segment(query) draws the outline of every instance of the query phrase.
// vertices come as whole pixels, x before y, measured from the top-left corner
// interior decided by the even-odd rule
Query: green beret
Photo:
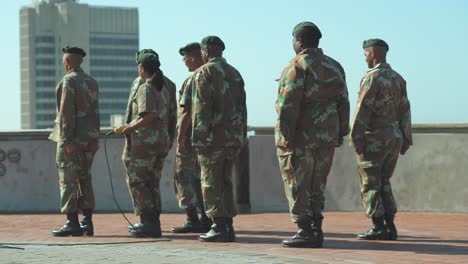
[[[159,60],[159,55],[154,50],[150,49],[142,49],[142,50],[137,52],[136,55],[136,63],[140,64],[140,56],[144,55],[145,54],[151,54],[155,55],[158,60]]]
[[[203,38],[200,44],[202,45],[200,46],[216,45],[221,47],[223,51],[225,49],[225,45],[224,43],[219,37],[215,36],[208,36],[204,38]]]
[[[184,54],[198,49],[199,51],[201,47],[199,43],[195,42],[192,43],[190,43],[183,47],[179,49],[179,54],[183,56]]]
[[[389,46],[388,45],[384,40],[378,39],[368,39],[363,42],[363,49],[365,49],[369,47],[380,46],[380,47],[384,47],[388,50],[387,51],[389,50]]]
[[[139,55],[137,63],[142,65],[144,66],[159,67],[160,65],[159,59],[157,54],[151,53],[144,53]]]
[[[86,52],[82,49],[78,47],[74,46],[67,46],[64,48],[62,48],[62,51],[66,54],[73,54],[82,55],[80,56],[84,57],[86,56]]]
[[[316,35],[318,38],[319,40],[322,36],[321,32],[319,29],[314,23],[306,21],[305,21],[296,25],[293,30],[292,35],[294,36],[297,32],[307,28],[313,30]]]

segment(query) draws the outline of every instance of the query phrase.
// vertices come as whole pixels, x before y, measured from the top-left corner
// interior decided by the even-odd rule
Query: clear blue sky
[[[179,86],[188,74],[177,51],[188,42],[199,41],[207,35],[218,35],[226,42],[225,58],[240,71],[245,79],[249,114],[249,126],[273,126],[276,119],[274,108],[277,89],[276,81],[283,68],[293,56],[291,30],[299,22],[306,20],[316,23],[321,29],[323,36],[320,45],[326,54],[341,62],[346,72],[352,110],[354,112],[360,77],[367,71],[361,46],[364,39],[377,37],[385,39],[390,45],[388,61],[407,81],[409,94],[412,105],[413,123],[468,122],[468,66],[468,1],[460,0],[394,1],[335,0],[319,1],[311,0],[283,1],[251,0],[225,1],[203,0],[191,1],[173,0],[169,1],[141,0],[82,0],[81,3],[105,6],[119,5],[139,8],[140,30],[140,48],[153,48],[160,54],[163,72]],[[21,6],[32,3],[32,0],[3,1],[0,16],[2,31],[0,72],[2,77],[2,95],[0,99],[0,111],[1,115],[0,130],[18,129],[20,125],[19,10]]]

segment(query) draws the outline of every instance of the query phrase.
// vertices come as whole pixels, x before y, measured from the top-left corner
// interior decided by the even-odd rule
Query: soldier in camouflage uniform
[[[86,54],[81,48],[68,46],[62,49],[64,53],[63,60],[64,67],[67,72],[56,88],[57,102],[57,113],[56,124],[49,138],[57,143],[56,163],[58,170],[60,181],[61,212],[67,214],[67,223],[59,229],[51,231],[53,236],[79,236],[85,234],[92,236],[94,232],[92,217],[92,213],[95,207],[95,198],[92,184],[91,169],[94,156],[98,148],[98,139],[100,131],[100,123],[98,101],[98,85],[95,79],[83,71],[80,66]],[[83,220],[78,223],[78,211],[83,211]]]
[[[176,195],[180,208],[186,212],[187,216],[185,223],[180,226],[172,228],[171,232],[176,233],[187,233],[191,232],[198,233],[210,231],[211,221],[206,215],[203,205],[203,199],[201,191],[200,174],[200,169],[198,165],[196,152],[191,145],[191,141],[192,123],[191,119],[192,105],[192,87],[194,74],[191,74],[184,82],[179,92],[177,134],[176,167],[174,178],[174,182]],[[200,43],[190,43],[179,50],[180,55],[183,56],[183,60],[189,71],[193,72],[199,68],[203,63],[201,56]],[[201,222],[198,216],[197,207],[200,209],[201,217]]]
[[[175,89],[174,84],[165,77],[159,68],[160,64],[158,56],[154,51],[142,50],[137,54],[138,72],[144,83],[138,85],[139,80],[135,80],[131,89],[126,113],[127,123],[122,132],[126,137],[122,160],[127,173],[127,183],[133,202],[135,214],[140,217],[140,221],[133,225],[129,226],[128,230],[131,235],[137,237],[161,237],[160,219],[161,203],[159,183],[164,162],[170,145],[169,124],[170,90],[169,85]]]
[[[322,222],[324,205],[326,181],[332,165],[335,147],[342,145],[343,139],[349,132],[349,103],[344,70],[338,62],[324,54],[318,46],[321,33],[317,26],[310,22],[301,22],[293,29],[293,45],[296,55],[285,68],[279,80],[278,97],[276,104],[276,109],[278,116],[275,132],[275,140],[281,173],[292,219],[299,227],[297,234],[290,239],[283,240],[281,244],[288,247],[321,247],[323,242]]]
[[[393,221],[397,208],[392,192],[390,180],[396,165],[399,154],[405,154],[412,142],[410,105],[407,95],[405,80],[386,63],[386,57],[389,47],[385,41],[378,39],[371,39],[364,42],[363,47],[366,61],[370,69],[361,80],[360,91],[351,133],[352,141],[356,150],[359,172],[361,179],[361,191],[363,203],[367,216],[373,220],[373,227],[367,232],[359,234],[357,238],[367,240],[388,239],[397,240],[397,231]]]
[[[202,57],[205,63],[195,74],[192,96],[192,146],[196,148],[199,164],[201,168],[201,181],[204,205],[207,214],[214,222],[209,232],[199,236],[199,240],[206,242],[232,242],[235,238],[233,226],[233,218],[236,214],[233,196],[233,188],[231,178],[232,161],[238,154],[241,148],[246,141],[247,119],[246,98],[243,79],[238,71],[226,62],[222,55],[225,45],[219,37],[213,36],[207,36],[201,42]]]

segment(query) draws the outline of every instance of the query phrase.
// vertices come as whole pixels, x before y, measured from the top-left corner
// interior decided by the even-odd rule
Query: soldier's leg
[[[67,214],[67,223],[62,227],[52,231],[52,236],[81,236],[83,233],[78,222],[78,205],[79,169],[81,161],[77,155],[71,156],[66,153],[64,144],[58,143],[56,153],[56,165],[58,170],[61,202],[61,212]]]
[[[206,214],[204,206],[202,190],[201,185],[201,171],[197,158],[195,161],[195,166],[194,177],[192,182],[193,188],[194,188],[197,200],[196,206],[198,209],[200,213],[200,223],[202,231],[202,232],[206,232],[211,229],[212,222],[211,218],[209,218]],[[196,157],[196,152],[195,155]]]
[[[357,157],[359,173],[361,178],[361,193],[363,205],[367,216],[372,219],[373,226],[369,231],[357,235],[358,239],[375,240],[387,239],[388,235],[384,223],[384,208],[381,191],[382,187],[382,163],[386,153],[385,144],[382,140],[375,140],[368,137],[365,151]]]
[[[394,217],[397,211],[397,205],[394,197],[392,191],[390,180],[392,176],[398,160],[399,154],[402,144],[401,139],[396,139],[388,143],[389,144],[387,148],[389,151],[386,158],[383,162],[382,169],[382,198],[385,210],[385,221],[390,240],[396,240],[398,236],[396,227],[394,223]]]
[[[226,190],[229,187],[226,182],[224,174],[227,166],[229,165],[226,158],[225,149],[223,148],[207,147],[197,148],[198,159],[201,170],[201,182],[204,201],[204,205],[207,215],[212,218],[214,223],[210,231],[206,234],[200,235],[199,239],[204,242],[229,242],[233,241],[229,235],[229,231],[227,228],[226,218],[231,218],[235,216],[235,212],[230,207],[231,202],[226,200],[232,190],[232,183],[230,189]]]
[[[95,207],[95,196],[92,183],[92,179],[91,170],[94,158],[96,152],[85,151],[87,152],[83,152],[83,162],[81,167],[82,169],[79,175],[80,185],[80,195],[78,201],[78,207],[82,210],[83,214],[83,218],[80,225],[85,234],[89,236],[94,235],[94,229],[92,219],[92,213]]]
[[[311,180],[310,191],[310,197],[311,209],[313,213],[314,224],[317,228],[321,228],[321,223],[323,218],[322,213],[324,209],[325,201],[325,192],[327,180],[329,174],[332,166],[335,149],[334,145],[315,149],[314,152],[315,165],[313,169],[313,175]]]
[[[310,205],[309,193],[312,175],[315,162],[312,149],[296,148],[293,154],[284,151],[282,148],[278,148],[277,153],[281,173],[284,184],[285,193],[289,203],[290,213],[293,220],[298,226],[298,232],[290,239],[283,240],[280,244],[286,247],[321,247],[322,244],[318,236],[315,236],[311,225],[313,214]]]
[[[197,205],[197,188],[194,184],[197,178],[195,169],[196,167],[196,153],[191,153],[187,154],[177,153],[176,156],[176,170],[174,178],[174,183],[179,207],[184,210],[189,209],[194,209]]]
[[[285,194],[288,200],[291,217],[294,223],[311,221],[313,214],[310,208],[310,202],[308,192],[313,171],[314,163],[313,157],[307,157],[308,150],[301,148],[297,148],[293,154],[286,153],[283,149],[278,148],[277,151],[278,160],[284,186]]]

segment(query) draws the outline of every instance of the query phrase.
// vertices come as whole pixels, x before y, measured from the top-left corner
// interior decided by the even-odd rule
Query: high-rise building
[[[21,106],[21,127],[24,129],[53,127],[56,113],[56,105],[55,86],[61,79],[65,72],[62,61],[62,47],[68,46],[79,46],[87,52],[82,68],[97,79],[100,89],[100,102],[101,126],[109,126],[112,115],[124,115],[131,81],[138,75],[134,59],[139,45],[138,8],[105,7],[93,6],[81,3],[76,0],[43,0],[21,8],[20,12]]]

